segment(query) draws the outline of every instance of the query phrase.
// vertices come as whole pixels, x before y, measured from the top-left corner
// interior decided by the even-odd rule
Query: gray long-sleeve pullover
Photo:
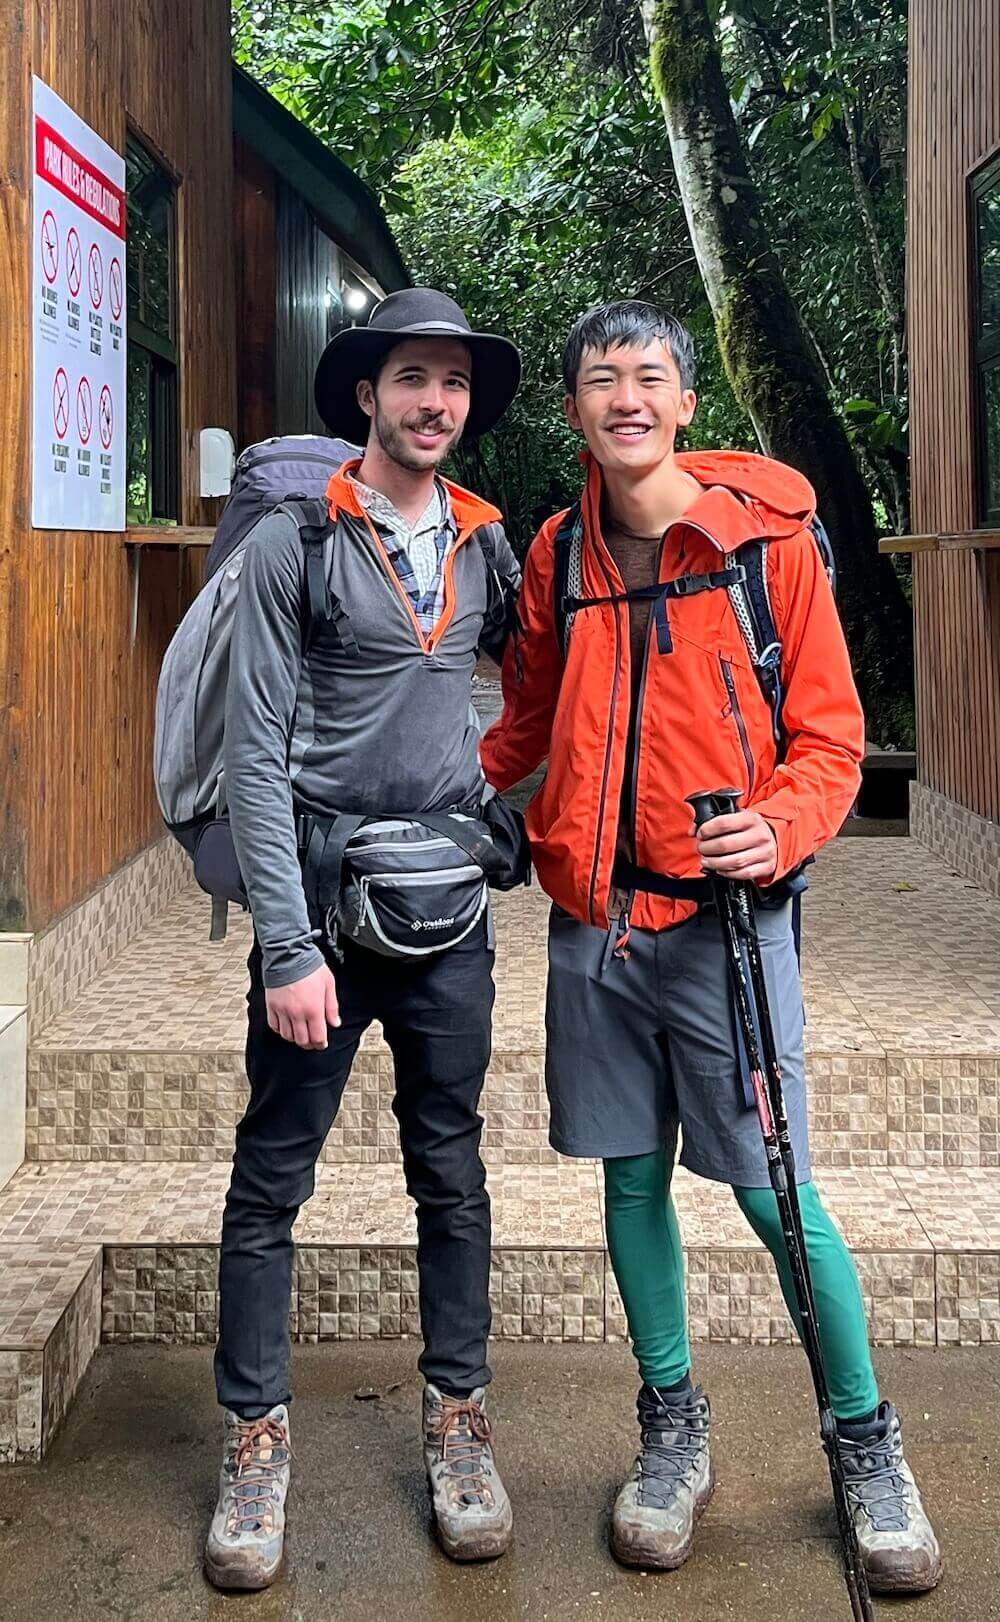
[[[301,979],[323,963],[302,886],[295,827],[295,811],[411,814],[479,803],[483,784],[470,685],[488,608],[495,619],[495,589],[512,596],[518,580],[517,563],[504,541],[498,581],[466,524],[448,559],[445,609],[431,638],[423,639],[383,550],[363,519],[341,512],[328,547],[328,587],[346,611],[358,653],[345,653],[325,626],[303,654],[305,552],[294,520],[280,511],[262,521],[247,547],[232,636],[225,727],[225,785],[233,836],[263,956],[265,985],[276,988]],[[476,502],[482,524],[497,520],[496,511]]]

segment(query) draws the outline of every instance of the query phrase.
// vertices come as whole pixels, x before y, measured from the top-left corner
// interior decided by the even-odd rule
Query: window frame
[[[147,360],[148,411],[146,441],[146,470],[149,510],[145,516],[126,515],[127,528],[172,527],[182,523],[180,404],[181,396],[180,292],[182,281],[179,264],[181,177],[152,143],[129,120],[126,130],[126,160],[129,147],[137,148],[170,185],[169,233],[168,246],[170,285],[170,338],[162,336],[127,309],[126,342],[127,355],[134,346]],[[152,406],[154,395],[162,403],[157,407]]]
[[[986,379],[992,373],[1000,370],[1000,322],[995,334],[984,340],[981,336],[982,304],[982,259],[980,247],[979,207],[984,196],[995,189],[1000,195],[1000,147],[971,172],[968,178],[968,199],[970,286],[970,346],[973,388],[974,461],[976,492],[976,528],[988,530],[1000,529],[1000,504],[990,507],[990,472],[986,399]]]

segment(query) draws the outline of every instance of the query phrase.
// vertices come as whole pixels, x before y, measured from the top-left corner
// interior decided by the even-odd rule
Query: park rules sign
[[[33,79],[33,221],[31,254],[33,385],[32,526],[79,531],[120,531],[125,529],[125,398],[126,380],[125,253],[126,219],[124,161],[37,77]]]

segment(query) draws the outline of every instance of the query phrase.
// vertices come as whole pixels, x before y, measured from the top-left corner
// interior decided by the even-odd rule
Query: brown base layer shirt
[[[631,691],[626,766],[620,805],[616,856],[634,864],[636,860],[634,832],[635,814],[632,797],[638,711],[653,602],[641,600],[628,604],[630,643]],[[602,521],[602,534],[628,593],[657,583],[662,535],[646,536],[636,535],[606,515]]]

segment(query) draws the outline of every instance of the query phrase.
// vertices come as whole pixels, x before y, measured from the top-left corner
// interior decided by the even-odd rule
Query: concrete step
[[[63,1418],[100,1339],[103,1248],[98,1242],[46,1238],[0,1243],[0,1464],[39,1461]]]
[[[210,1343],[215,1334],[218,1237],[228,1170],[223,1166],[51,1164],[24,1167],[0,1195],[0,1229],[11,1248],[32,1249],[36,1269],[68,1243],[103,1253],[101,1327],[104,1340]],[[1000,1188],[993,1172],[902,1169],[826,1170],[817,1181],[855,1256],[876,1342],[895,1345],[970,1345],[1000,1340]],[[604,1249],[600,1168],[565,1161],[555,1166],[497,1167],[490,1175],[494,1228],[492,1292],[497,1336],[525,1340],[604,1341],[624,1336],[624,1319]],[[300,1214],[291,1331],[300,1341],[418,1334],[413,1212],[398,1168],[388,1165],[320,1167],[315,1195]],[[696,1340],[765,1343],[789,1339],[792,1330],[774,1281],[773,1268],[726,1189],[678,1171],[674,1188],[686,1251],[691,1332]]]
[[[909,839],[838,840],[819,858],[804,905],[804,974],[814,1159],[819,1166],[999,1166],[1000,1150],[1000,903],[952,874],[938,859]],[[238,917],[225,944],[207,942],[207,899],[194,889],[179,896],[42,1036],[29,1053],[27,1157],[34,1160],[208,1162],[228,1158],[247,1092],[243,1068],[246,921]],[[486,1088],[484,1151],[489,1164],[555,1164],[548,1142],[543,1076],[546,898],[535,889],[497,898],[498,955],[494,1058]],[[366,1039],[325,1153],[327,1162],[376,1163],[398,1160],[390,1055],[374,1030]]]

